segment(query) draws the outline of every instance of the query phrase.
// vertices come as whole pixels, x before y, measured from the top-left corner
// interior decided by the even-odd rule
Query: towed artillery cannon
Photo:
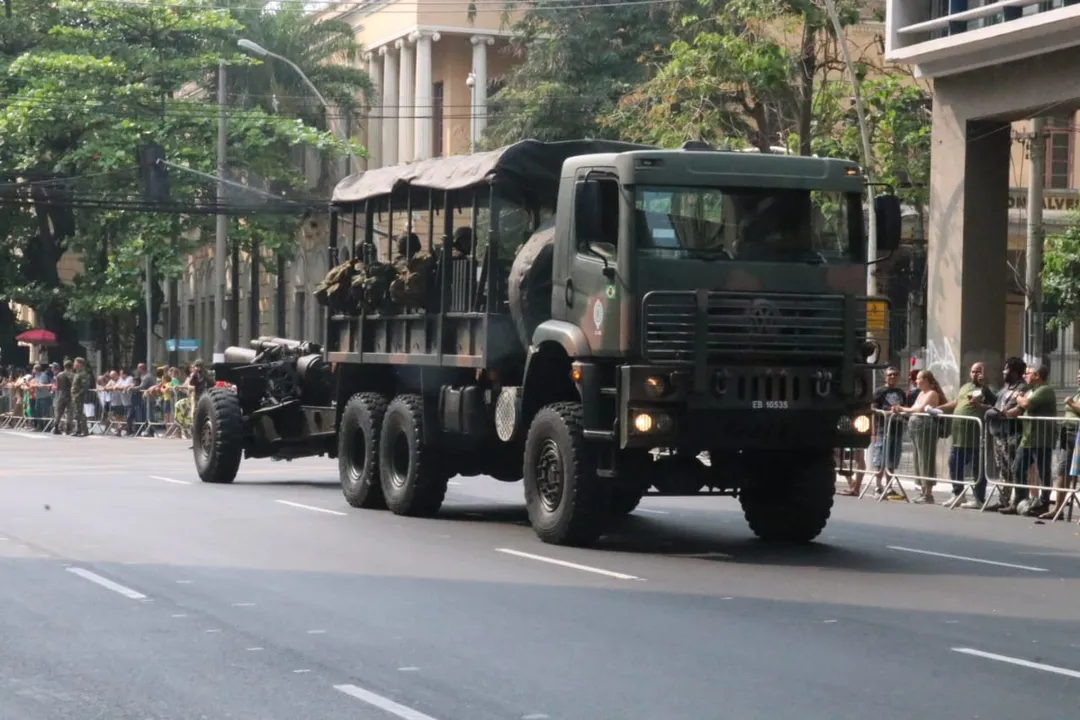
[[[218,385],[201,397],[196,406],[193,419],[193,443],[197,470],[204,483],[231,483],[235,478],[241,459],[268,457],[287,460],[322,454],[335,445],[334,376],[318,343],[263,336],[250,342],[250,347],[230,347],[225,350],[223,362],[216,363],[214,369]]]

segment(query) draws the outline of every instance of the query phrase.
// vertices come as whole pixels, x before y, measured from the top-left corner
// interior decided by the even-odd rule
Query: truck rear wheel
[[[344,497],[351,506],[366,509],[386,509],[380,478],[378,455],[381,428],[388,403],[387,397],[377,393],[361,393],[350,398],[343,411],[338,440],[339,475]]]
[[[197,472],[203,482],[217,484],[228,484],[234,481],[241,461],[243,449],[243,414],[238,397],[233,391],[222,388],[214,388],[204,393],[196,405],[193,420],[193,448]]]
[[[790,543],[807,543],[815,539],[825,527],[830,516],[835,494],[835,468],[833,454],[831,450],[796,453],[792,459],[777,460],[760,457],[748,460],[747,476],[739,496],[745,517],[754,533],[763,540]]]
[[[546,406],[537,413],[529,428],[524,455],[524,490],[529,519],[535,533],[544,543],[582,546],[594,543],[604,531],[610,505],[610,495],[595,471],[595,454],[583,436],[581,403],[564,402]]]
[[[436,451],[423,443],[423,400],[418,395],[399,395],[389,404],[383,419],[379,442],[379,473],[384,497],[390,510],[397,515],[421,517],[432,517],[439,511],[445,497],[449,476]]]

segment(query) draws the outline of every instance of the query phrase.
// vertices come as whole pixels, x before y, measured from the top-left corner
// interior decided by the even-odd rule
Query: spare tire
[[[555,235],[554,223],[547,223],[539,228],[521,248],[514,259],[510,269],[508,284],[509,305],[512,319],[523,347],[528,348],[531,343],[533,333],[541,323],[552,318],[553,254]]]

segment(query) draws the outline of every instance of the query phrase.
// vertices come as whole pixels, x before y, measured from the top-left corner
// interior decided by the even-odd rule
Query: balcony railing
[[[966,0],[930,0],[930,18],[897,28],[896,33],[902,38],[901,45],[906,46],[921,42],[959,34],[969,31],[1016,20],[1043,12],[1055,10],[1068,6],[1080,4],[1079,0]],[[904,0],[892,0],[898,3]]]

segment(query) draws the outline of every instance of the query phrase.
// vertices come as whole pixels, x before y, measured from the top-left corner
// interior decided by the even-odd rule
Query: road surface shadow
[[[339,481],[333,480],[250,480],[241,478],[237,478],[233,485],[288,487],[306,487],[316,489],[333,490],[340,491],[341,486]]]

